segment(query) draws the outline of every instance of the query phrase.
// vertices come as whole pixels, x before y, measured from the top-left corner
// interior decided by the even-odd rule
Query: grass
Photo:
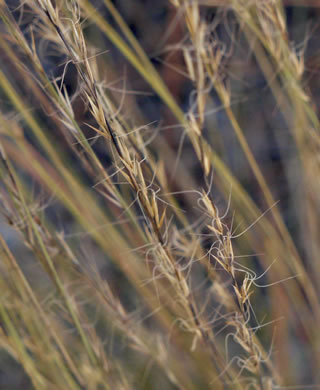
[[[292,25],[285,19],[287,2],[230,0],[227,5],[175,0],[162,5],[173,18],[165,27],[160,23],[161,38],[153,35],[148,13],[139,11],[149,28],[139,25],[145,34],[140,41],[129,26],[121,8],[110,2],[30,0],[14,4],[0,1],[2,65],[0,69],[1,112],[0,150],[1,154],[1,236],[0,358],[7,375],[0,374],[1,387],[7,389],[176,389],[248,389],[317,388],[319,384],[319,266],[319,124],[316,98],[309,81],[308,44],[313,35],[304,35],[299,43],[291,40]],[[156,97],[156,120],[150,120],[149,102]],[[262,90],[249,90],[254,76],[264,83]],[[276,164],[266,152],[269,148],[278,152]],[[153,55],[145,53],[146,40],[153,45]]]

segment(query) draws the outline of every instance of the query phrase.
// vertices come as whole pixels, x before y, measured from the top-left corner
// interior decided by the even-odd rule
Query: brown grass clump
[[[86,0],[0,1],[2,65],[0,69],[1,114],[0,150],[1,156],[1,247],[0,358],[8,379],[0,372],[0,387],[32,389],[255,389],[316,388],[320,385],[318,326],[320,319],[317,260],[319,241],[319,122],[312,87],[308,82],[307,43],[295,46],[290,36],[292,27],[286,19],[287,2],[258,0],[221,2],[176,0],[160,5],[169,16],[154,26],[148,11],[126,2],[124,9],[108,0],[93,2]],[[139,28],[144,31],[141,40],[130,30],[128,12],[134,13],[139,8]],[[256,99],[252,98],[251,81],[255,78],[264,84]],[[276,150],[279,156],[275,168],[267,153]],[[277,122],[286,130],[281,134],[273,129]]]

